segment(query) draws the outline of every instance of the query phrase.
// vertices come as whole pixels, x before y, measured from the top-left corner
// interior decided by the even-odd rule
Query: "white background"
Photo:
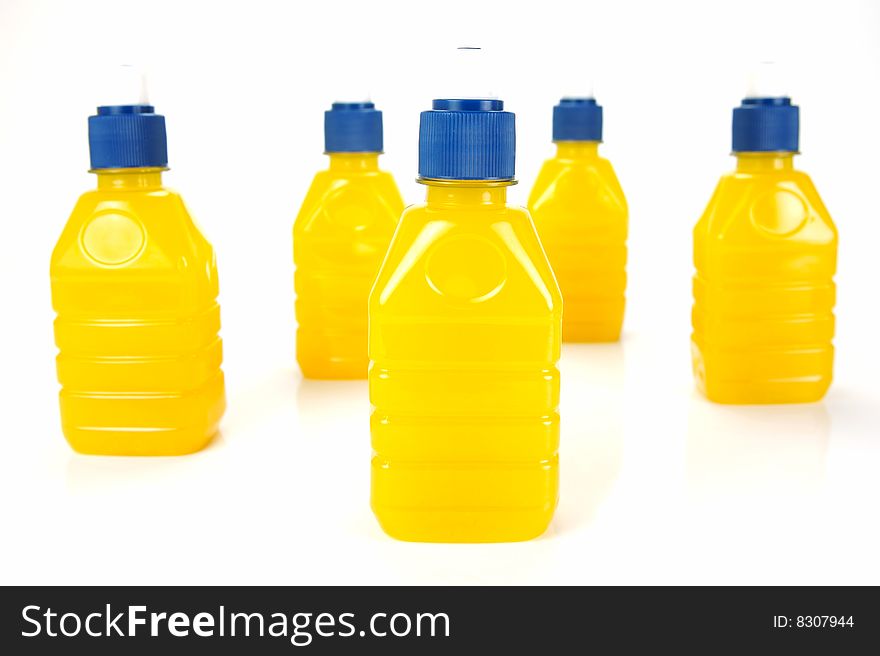
[[[868,2],[503,2],[119,2],[0,1],[0,447],[0,583],[880,583],[880,421],[878,299],[880,251],[880,4]],[[334,99],[369,89],[385,117],[385,167],[395,174],[408,203],[422,199],[416,176],[418,112],[455,84],[443,76],[442,55],[458,45],[484,45],[493,56],[486,82],[518,116],[518,178],[511,201],[522,204],[542,160],[550,154],[551,108],[560,95],[586,88],[590,79],[605,110],[605,146],[629,198],[631,218],[629,303],[623,343],[564,348],[561,503],[549,533],[534,542],[496,545],[432,545],[395,542],[382,534],[368,507],[369,440],[366,384],[303,382],[295,365],[290,231],[296,211],[314,172],[324,166],[322,113]],[[89,188],[86,118],[101,101],[101,72],[110,64],[133,60],[150,67],[153,104],[167,117],[171,170],[165,180],[180,191],[219,255],[229,407],[219,439],[204,453],[172,460],[78,457],[59,432],[48,272],[49,254],[78,195]],[[811,174],[841,232],[836,380],[824,403],[789,407],[725,407],[708,404],[693,391],[689,358],[691,231],[720,174],[734,165],[729,152],[731,110],[743,95],[745,70],[767,57],[789,64],[791,95],[802,108],[800,166]]]

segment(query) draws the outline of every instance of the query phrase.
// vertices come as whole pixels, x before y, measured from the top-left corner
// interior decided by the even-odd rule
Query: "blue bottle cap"
[[[732,126],[732,152],[797,152],[799,145],[799,107],[792,105],[789,97],[748,97],[742,100],[741,106],[734,108]]]
[[[383,152],[383,131],[382,112],[375,109],[373,102],[334,102],[329,110],[325,112],[324,128],[326,153],[343,152]]]
[[[89,116],[88,123],[91,169],[135,168],[146,167],[166,167],[168,162],[167,153],[167,142],[164,116],[155,113],[153,106],[145,104],[133,105],[106,105],[97,108],[97,115]]]
[[[603,110],[594,98],[573,98],[568,97],[562,98],[553,110],[553,141],[602,141]]]
[[[503,110],[503,101],[495,99],[438,99],[433,101],[432,110],[422,112],[420,118],[419,157],[419,177],[427,179],[450,180],[513,180],[515,173],[515,114]]]

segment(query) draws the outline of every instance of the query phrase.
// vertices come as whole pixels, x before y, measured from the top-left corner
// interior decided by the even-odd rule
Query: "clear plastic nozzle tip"
[[[563,92],[559,98],[574,99],[595,99],[595,95],[594,86],[591,79],[586,78],[579,81],[573,84],[566,84],[562,89]]]
[[[354,90],[348,90],[350,91],[340,94],[338,93],[333,101],[334,103],[345,104],[358,104],[373,103],[370,92],[351,92]]]
[[[774,98],[785,97],[789,95],[784,73],[778,65],[773,62],[765,61],[752,66],[747,77],[745,98]]]
[[[485,50],[476,46],[462,46],[457,48],[448,57],[448,61],[441,67],[444,72],[442,86],[435,97],[446,99],[496,99],[497,97],[491,87],[491,77],[492,73]]]
[[[336,75],[334,81],[334,96],[332,100],[337,103],[356,104],[372,102],[370,70],[369,72],[365,62],[354,62],[346,68],[348,69]]]
[[[147,80],[145,72],[141,67],[128,64],[113,67],[108,74],[105,86],[101,93],[101,105],[109,106],[118,105],[149,105],[149,98]]]

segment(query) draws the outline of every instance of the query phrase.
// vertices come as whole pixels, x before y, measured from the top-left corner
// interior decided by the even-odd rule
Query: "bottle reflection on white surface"
[[[560,504],[550,532],[572,530],[591,522],[602,502],[606,499],[618,477],[623,459],[623,405],[624,351],[622,342],[594,344],[565,344],[561,367]]]
[[[383,539],[383,534],[373,519],[369,506],[370,479],[369,400],[366,380],[320,380],[301,378],[297,381],[295,427],[290,437],[293,448],[293,456],[299,463],[290,469],[308,485],[304,493],[311,498],[321,513],[335,518],[334,529],[377,540]],[[324,548],[327,553],[339,553],[341,558],[344,543],[332,541]],[[301,473],[296,473],[296,466],[303,468]]]
[[[695,393],[691,402],[688,421],[687,458],[687,480],[691,495],[715,498],[728,496],[761,498],[804,495],[818,490],[823,483],[831,424],[830,416],[824,403],[744,406],[714,404]]]
[[[88,456],[72,453],[68,458],[65,473],[65,483],[68,492],[74,495],[91,495],[100,496],[108,494],[121,495],[136,493],[143,486],[149,487],[157,480],[165,481],[176,478],[186,467],[185,459],[198,457],[205,458],[218,446],[222,439],[219,433],[202,452],[186,456],[132,457],[102,457]]]
[[[308,440],[322,437],[356,435],[361,444],[369,444],[368,434],[369,428],[368,420],[370,409],[366,380],[316,380],[304,378],[298,381],[296,399],[300,436]]]

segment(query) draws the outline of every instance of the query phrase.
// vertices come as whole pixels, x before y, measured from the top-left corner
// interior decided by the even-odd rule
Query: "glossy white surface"
[[[496,4],[455,3],[430,26],[418,2],[397,13],[354,2],[334,50],[320,40],[336,4],[300,13],[299,3],[156,3],[139,24],[136,4],[4,1],[0,6],[0,197],[0,364],[0,583],[413,583],[880,583],[880,337],[877,287],[880,276],[878,85],[880,77],[880,7],[872,2],[738,4],[728,13],[706,3],[576,6],[581,14],[560,22],[561,5],[530,3],[499,16]],[[569,42],[581,53],[587,35],[597,98],[605,107],[605,153],[615,164],[631,207],[629,306],[622,345],[566,346],[563,359],[562,496],[556,519],[546,536],[530,543],[474,546],[406,544],[384,537],[369,510],[368,406],[365,383],[304,382],[295,370],[290,233],[294,214],[314,171],[323,166],[321,116],[335,98],[334,73],[345,69],[362,27],[374,29],[379,71],[369,88],[385,116],[386,152],[381,164],[394,172],[409,203],[423,196],[415,183],[418,112],[430,106],[432,78],[419,54],[425,49],[456,46],[463,15],[510,63],[497,92],[517,114],[520,186],[510,191],[514,202],[523,203],[542,159],[550,155],[550,108],[579,67],[573,59],[558,76],[551,69]],[[86,81],[112,54],[114,43],[151,62],[151,99],[169,121],[170,184],[178,188],[218,252],[229,407],[220,439],[201,455],[170,459],[111,459],[76,456],[60,436],[48,278],[48,256],[78,193],[95,185],[87,169],[86,117],[99,99]],[[795,64],[792,94],[802,109],[802,168],[811,174],[841,232],[836,380],[825,402],[802,407],[726,407],[709,404],[694,393],[689,358],[691,231],[719,175],[729,168],[730,109],[741,100],[743,74],[752,61],[781,54]],[[756,31],[752,19],[759,7],[768,24]]]

